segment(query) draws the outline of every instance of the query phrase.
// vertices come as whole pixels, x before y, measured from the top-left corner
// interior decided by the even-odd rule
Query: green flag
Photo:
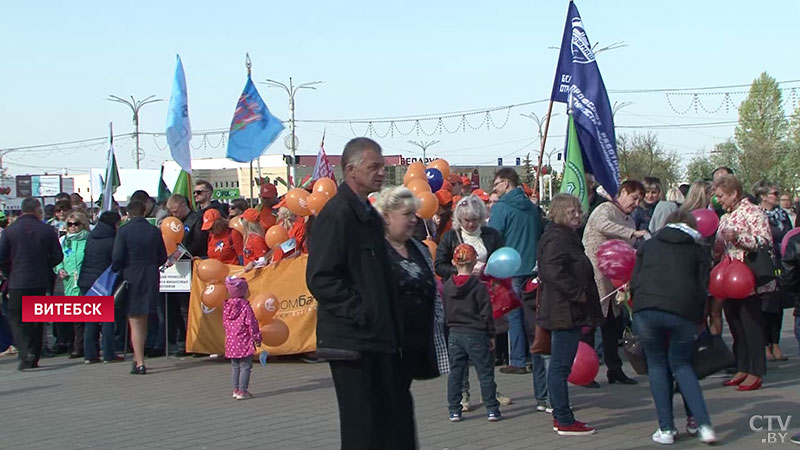
[[[572,114],[569,114],[568,135],[564,173],[561,188],[561,192],[570,194],[575,196],[580,200],[584,213],[588,213],[588,195],[583,161],[582,157],[580,144],[578,139]]]
[[[120,178],[114,152],[113,145],[109,147],[107,166],[105,173],[105,177],[101,177],[102,191],[100,198],[98,200],[101,206],[101,211],[112,211],[113,196],[120,184]]]
[[[166,184],[163,177],[164,173],[164,167],[162,164],[160,175],[158,188],[157,201],[159,203],[165,202],[169,197],[171,193]]]
[[[185,196],[189,201],[189,207],[194,210],[195,204],[193,196],[191,178],[190,174],[185,171],[181,170],[174,187],[172,191],[173,194],[179,194]]]

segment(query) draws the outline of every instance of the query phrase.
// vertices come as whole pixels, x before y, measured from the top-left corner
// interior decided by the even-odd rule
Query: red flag
[[[315,164],[312,176],[312,181],[315,181],[320,178],[326,177],[331,178],[334,182],[336,181],[333,169],[328,159],[324,149],[324,143],[325,133],[324,133]]]

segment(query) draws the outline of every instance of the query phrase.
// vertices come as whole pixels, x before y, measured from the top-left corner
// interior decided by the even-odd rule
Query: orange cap
[[[207,231],[211,229],[215,221],[221,218],[220,212],[214,208],[210,208],[206,210],[203,216],[203,222],[200,230]]]
[[[476,250],[472,246],[468,244],[463,243],[456,246],[453,255],[453,261],[458,264],[468,264],[473,263],[477,261],[477,255]]]
[[[469,177],[463,176],[462,177],[462,184],[465,186],[471,186],[471,180]]]
[[[452,185],[449,181],[444,181],[440,189],[448,191],[452,193],[453,186]]]
[[[477,189],[471,192],[473,193],[471,194],[475,195],[483,201],[485,202],[489,200],[489,196],[484,190],[480,189]]]
[[[451,203],[452,203],[453,199],[452,193],[448,191],[440,189],[435,194],[441,206],[445,206]]]
[[[247,208],[242,215],[242,219],[247,221],[250,222],[258,222],[260,217],[260,214],[258,210],[254,208]]]

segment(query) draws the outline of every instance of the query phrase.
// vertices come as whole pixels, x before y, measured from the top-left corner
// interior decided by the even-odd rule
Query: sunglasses
[[[777,196],[779,196],[779,191],[770,191],[769,194]]]
[[[82,223],[78,222],[66,222],[66,226],[69,227],[78,226],[82,226]]]
[[[196,190],[192,193],[195,195],[201,195],[210,191],[205,190]]]

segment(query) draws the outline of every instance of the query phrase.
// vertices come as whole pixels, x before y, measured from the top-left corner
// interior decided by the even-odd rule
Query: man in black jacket
[[[25,198],[22,203],[22,216],[4,231],[0,237],[0,268],[9,280],[9,299],[8,312],[15,343],[19,351],[19,371],[37,367],[42,352],[43,336],[43,323],[22,322],[22,296],[42,296],[46,294],[52,269],[63,260],[63,254],[55,230],[41,221],[43,213],[40,202],[33,198]]]
[[[356,138],[346,144],[342,157],[344,181],[312,225],[306,278],[309,289],[318,302],[317,345],[320,356],[325,357],[325,350],[343,350],[342,360],[329,360],[339,407],[341,442],[341,449],[417,448],[410,387],[411,380],[402,366],[400,315],[390,285],[390,267],[385,242],[383,221],[367,199],[369,194],[380,189],[384,176],[384,162],[379,144],[367,138]]]

